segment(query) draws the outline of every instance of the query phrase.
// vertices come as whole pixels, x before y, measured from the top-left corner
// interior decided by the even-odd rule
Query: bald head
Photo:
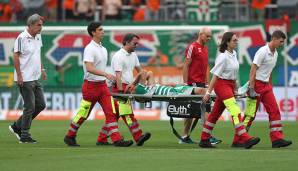
[[[199,31],[199,35],[198,40],[200,44],[204,45],[210,40],[212,36],[212,32],[211,28],[208,27],[204,27]]]
[[[211,28],[207,27],[203,27],[199,32],[199,36],[201,34],[210,34],[211,36],[212,30],[211,32]]]

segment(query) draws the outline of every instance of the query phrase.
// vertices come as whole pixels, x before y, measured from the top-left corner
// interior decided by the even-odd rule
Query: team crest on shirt
[[[13,49],[15,40],[19,34],[19,32],[0,32],[0,65],[8,65],[9,63],[9,57],[13,55]]]
[[[56,37],[53,41],[53,46],[47,51],[46,56],[53,64],[58,65],[63,65],[69,58],[73,57],[77,57],[78,59],[78,64],[82,66],[84,48],[90,41],[91,39],[89,35],[85,34],[61,33],[58,37]]]
[[[198,51],[200,54],[202,51],[202,50],[199,46]]]
[[[149,31],[151,32],[144,32],[136,33],[140,38],[138,48],[137,46],[136,52],[138,56],[140,64],[141,63],[147,63],[147,62],[150,57],[155,55],[157,50],[156,47],[160,45],[159,39],[154,31]],[[123,46],[122,43],[123,38],[126,33],[127,32],[118,32],[112,31],[111,34],[110,38],[110,42],[119,47],[119,48]]]
[[[284,57],[285,56],[286,56],[288,61],[289,61],[290,64],[294,65],[298,65],[298,33],[295,34],[295,35],[291,37],[290,42],[290,44],[289,45],[285,47],[284,51],[282,51]]]

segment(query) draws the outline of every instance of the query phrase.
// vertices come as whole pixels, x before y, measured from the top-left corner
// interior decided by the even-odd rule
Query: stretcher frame
[[[169,96],[163,95],[139,94],[124,94],[112,93],[112,95],[115,99],[127,101],[126,100],[136,101],[142,103],[150,103],[153,101],[178,102],[184,102],[186,101],[191,103],[192,102],[201,102],[200,107],[200,114],[199,112],[200,117],[196,117],[192,123],[190,133],[193,131],[196,126],[199,119],[203,122],[205,121],[204,115],[205,113],[205,108],[202,102],[202,97],[203,99],[204,95],[173,95]],[[170,118],[170,124],[172,128],[173,133],[178,139],[183,140],[182,136],[178,133],[174,127],[174,121],[173,117],[176,117],[174,116],[169,116],[168,112],[167,110],[167,114]],[[237,98],[243,98],[247,97],[246,94],[238,94],[234,96]],[[216,95],[210,95],[210,99],[214,101],[216,97]],[[190,118],[188,117],[177,117],[180,118]]]

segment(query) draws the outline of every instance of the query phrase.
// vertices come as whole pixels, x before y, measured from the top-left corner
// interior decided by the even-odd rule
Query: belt
[[[106,83],[106,80],[98,80],[94,81],[84,80],[84,82],[91,84],[102,84]]]
[[[262,81],[260,80],[255,80],[257,81],[265,84],[269,84],[269,82]]]
[[[227,79],[219,78],[217,79],[228,81],[232,81],[236,82],[236,80]]]

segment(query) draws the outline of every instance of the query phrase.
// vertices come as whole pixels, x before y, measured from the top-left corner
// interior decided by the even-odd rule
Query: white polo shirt
[[[105,71],[106,69],[107,64],[108,56],[106,48],[101,45],[101,43],[99,44],[97,43],[93,40],[91,40],[89,44],[85,47],[84,51],[83,60],[85,62],[92,62],[94,66],[97,70]],[[95,82],[102,81],[106,80],[107,79],[103,76],[94,75],[94,74],[87,72],[86,67],[84,62],[83,64],[84,76],[84,80],[86,80]]]
[[[14,46],[14,53],[19,52],[20,54],[19,61],[20,59],[20,69],[23,79],[24,82],[30,81],[34,81],[39,79],[41,74],[41,53],[42,41],[41,36],[42,35],[38,34],[34,37],[32,37],[28,32],[26,28],[22,33],[20,33],[15,41]],[[14,70],[14,81],[17,81],[17,77],[16,70]]]
[[[268,44],[259,49],[256,53],[252,62],[258,66],[258,68],[256,72],[256,80],[259,80],[265,82],[269,82],[269,79],[272,71],[276,64],[278,55],[278,51],[277,53],[276,49],[273,55],[268,45]]]
[[[134,79],[133,76],[133,71],[135,67],[139,67],[140,65],[137,55],[135,52],[128,53],[125,49],[122,48],[116,52],[112,58],[111,65],[114,73],[115,75],[117,71],[121,71],[122,72],[122,76],[121,78],[122,82],[128,84],[132,83]]]
[[[236,80],[239,68],[239,63],[237,59],[237,56],[236,51],[233,51],[233,53],[231,53],[226,50],[224,53],[220,53],[218,57],[216,58],[215,65],[210,72],[215,75],[222,79],[231,80]]]

